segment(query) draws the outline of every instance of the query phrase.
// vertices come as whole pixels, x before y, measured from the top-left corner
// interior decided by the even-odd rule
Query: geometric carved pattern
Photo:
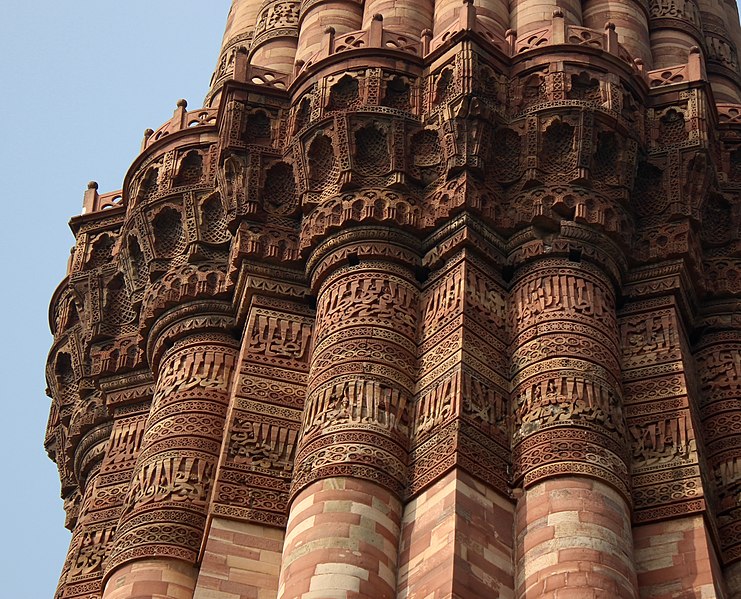
[[[232,401],[236,408],[231,413],[227,425],[222,460],[211,510],[215,513],[257,523],[284,526],[300,426],[302,401],[292,405],[286,399],[292,395],[303,395],[313,332],[312,313],[299,303],[277,300],[264,296],[255,296],[245,326],[242,360],[238,374],[241,382]],[[271,394],[265,393],[266,385]]]
[[[562,488],[545,502],[598,496],[597,521],[609,512],[639,535],[664,521],[704,523],[692,543],[706,546],[708,563],[741,564],[741,339],[738,313],[741,156],[737,104],[709,101],[737,93],[735,50],[717,23],[725,20],[689,0],[649,2],[650,21],[614,4],[616,27],[581,27],[598,18],[596,4],[581,12],[562,7],[538,22],[515,1],[511,8],[523,25],[515,33],[507,11],[466,3],[454,11],[439,0],[433,10],[402,0],[376,17],[370,6],[272,0],[262,4],[247,30],[229,37],[206,109],[188,112],[181,101],[172,120],[150,135],[118,195],[86,191],[85,212],[71,223],[76,237],[68,276],[51,301],[54,342],[46,370],[52,405],[45,444],[58,466],[72,539],[57,597],[100,599],[107,579],[134,561],[167,558],[204,566],[211,542],[203,533],[226,523],[263,530],[299,529],[283,559],[292,566],[322,552],[298,543],[332,512],[384,531],[388,554],[352,550],[350,538],[337,541],[345,553],[384,562],[358,584],[359,593],[381,596],[372,576],[396,577],[396,562],[407,558],[404,584],[414,590],[415,563],[430,564],[444,553],[411,556],[421,543],[409,539],[427,524],[403,512],[405,504],[425,512],[442,479],[456,483],[454,539],[456,570],[474,586],[448,591],[460,596],[504,596],[516,587],[529,597],[547,593],[547,567],[533,567],[533,579],[512,582],[541,546],[515,538],[484,576],[460,555],[479,539],[472,488],[480,484],[488,505],[507,503],[510,515],[535,505],[543,488]],[[338,490],[378,499],[362,516],[325,497],[291,511],[308,497]],[[542,554],[560,559],[562,548],[582,550],[583,563],[609,563],[611,548],[594,557],[583,547],[546,545]],[[347,581],[347,571],[313,570],[305,592],[323,592],[318,576]],[[651,563],[638,568],[642,596],[657,595]],[[238,0],[230,28],[250,20]],[[707,56],[678,44],[689,35]],[[231,593],[275,597],[274,589]],[[371,510],[384,510],[385,521],[372,521]]]
[[[540,167],[547,172],[569,172],[575,165],[576,156],[574,150],[574,128],[569,124],[559,121],[555,121],[549,125],[544,134]]]
[[[106,566],[109,570],[134,557],[164,555],[181,558],[194,557],[199,547],[208,499],[213,484],[218,453],[216,449],[221,445],[230,380],[236,357],[234,349],[227,345],[199,342],[196,337],[188,343],[182,342],[163,358],[146,427],[141,440],[141,448],[131,482],[125,498],[114,544]]]
[[[710,332],[703,336],[695,351],[702,396],[702,415],[706,429],[711,432],[706,436],[709,463],[711,470],[720,530],[720,539],[724,554],[732,558],[741,557],[741,413],[738,408],[738,401],[741,394],[741,330],[736,328],[724,333]]]
[[[688,512],[697,509],[697,499],[703,498],[696,429],[698,423],[689,408],[688,383],[681,373],[683,369],[682,342],[676,305],[671,301],[643,301],[625,308],[620,320],[624,375],[630,382],[625,397],[633,475],[635,510],[634,521],[642,521],[645,514],[670,513],[680,508]],[[677,366],[672,387],[667,388],[666,381],[655,376],[673,365]],[[639,388],[642,392],[638,394],[631,390]]]
[[[617,353],[617,331],[612,284],[584,265],[575,266],[567,261],[540,260],[540,266],[525,268],[517,278],[511,295],[513,302],[510,312],[514,345],[522,348],[531,338],[527,331],[535,326],[552,325],[535,339],[535,343],[547,346],[555,335],[568,335],[573,341],[560,348],[557,359],[547,353],[530,359],[512,379],[513,439],[515,446],[515,472],[517,477],[524,477],[525,484],[531,484],[550,471],[544,466],[550,462],[560,464],[557,471],[578,473],[587,471],[613,485],[628,473],[622,448],[626,434],[622,405],[619,370],[602,367],[612,362],[617,367],[617,360],[597,359],[587,340],[598,334],[602,336],[608,352]],[[579,322],[578,328],[557,326],[564,321]],[[628,489],[622,482],[618,487],[627,495]]]

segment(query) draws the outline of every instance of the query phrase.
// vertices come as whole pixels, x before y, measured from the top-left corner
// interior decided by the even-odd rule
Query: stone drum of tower
[[[147,132],[120,191],[100,194],[94,182],[85,191],[83,212],[70,222],[76,239],[67,276],[52,297],[50,320],[54,341],[46,367],[51,406],[45,446],[58,467],[71,541],[55,599],[416,599],[741,598],[741,81],[737,53],[741,34],[735,2],[682,0],[234,0],[204,108],[192,110],[180,100],[170,121]]]

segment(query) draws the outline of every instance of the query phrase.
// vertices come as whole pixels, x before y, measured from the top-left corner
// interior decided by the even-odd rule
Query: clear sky
[[[51,599],[69,543],[55,466],[45,455],[42,444],[50,400],[45,395],[44,365],[51,340],[47,323],[47,308],[52,292],[63,277],[73,239],[66,222],[80,212],[83,192],[89,179],[99,181],[101,192],[119,189],[126,170],[137,154],[145,128],[156,128],[170,118],[178,98],[187,98],[190,108],[200,107],[214,68],[230,0],[72,0],[29,0],[4,3],[0,25],[0,127],[8,134],[0,152],[0,198],[5,224],[0,235],[4,274],[0,288],[2,402],[0,450],[4,462],[0,506],[0,597],[11,599]]]

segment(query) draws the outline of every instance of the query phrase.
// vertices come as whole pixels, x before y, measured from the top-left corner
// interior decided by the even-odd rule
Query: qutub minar
[[[270,0],[234,0],[205,108],[191,110],[181,100],[171,120],[146,136],[119,192],[100,194],[93,182],[85,193],[83,213],[70,222],[76,238],[67,276],[53,296],[50,317],[54,338],[47,374],[52,406],[45,446],[58,465],[71,540],[56,599],[210,599],[741,598],[741,81],[737,57],[741,34],[734,0]]]

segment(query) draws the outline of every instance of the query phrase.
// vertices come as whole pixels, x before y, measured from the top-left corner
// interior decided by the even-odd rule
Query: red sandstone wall
[[[640,593],[641,598],[672,599],[679,597],[716,597],[720,599],[731,596],[724,592],[717,556],[702,516],[691,516],[659,523],[639,526],[634,529],[635,557]]]
[[[284,533],[278,529],[246,522],[232,521],[221,518],[215,518],[210,525],[204,552],[199,571],[193,599],[273,599],[277,596],[279,574]]]
[[[53,401],[45,445],[58,464],[72,541],[55,599],[258,599],[637,598],[680,599],[740,596],[741,551],[738,449],[741,380],[738,254],[741,177],[741,91],[734,6],[697,0],[648,3],[595,0],[356,1],[235,0],[205,110],[188,110],[184,101],[158,131],[148,131],[120,194],[98,194],[95,183],[85,193],[85,214],[72,221],[76,239],[68,276],[51,302],[54,342],[46,373]]]

